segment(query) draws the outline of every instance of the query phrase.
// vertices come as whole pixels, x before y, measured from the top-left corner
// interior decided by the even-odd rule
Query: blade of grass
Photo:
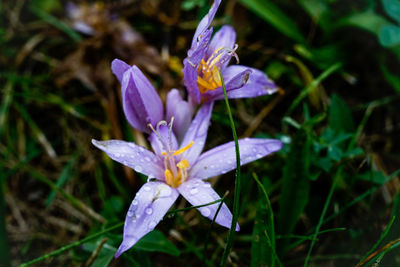
[[[230,107],[228,99],[224,80],[222,74],[221,70],[219,70],[219,75],[221,79],[224,95],[227,112],[230,120],[232,132],[235,144],[236,160],[236,173],[234,198],[233,213],[231,225],[229,232],[227,241],[220,265],[222,267],[226,265],[226,262],[231,250],[235,233],[236,225],[238,220],[239,212],[239,201],[241,188],[240,165],[240,154],[239,149],[238,138],[236,132],[235,126]]]
[[[4,187],[5,182],[5,178],[3,176],[4,173],[2,169],[4,167],[0,166],[0,261],[2,264],[2,266],[7,267],[11,266],[10,256],[9,252],[8,238],[6,224],[6,214],[5,193]]]
[[[331,186],[321,214],[317,226],[313,235],[312,236],[312,241],[305,259],[304,265],[302,266],[307,267],[311,256],[312,250],[314,246],[321,227],[323,223],[324,219],[326,213],[332,197],[334,191],[336,186],[337,181],[338,181],[342,174],[343,168],[344,167],[340,166],[334,178]]]
[[[78,43],[82,40],[82,38],[76,31],[71,28],[66,24],[57,18],[42,10],[32,5],[30,8],[31,12],[44,21],[57,28],[63,32],[68,36],[74,41]]]
[[[365,263],[369,261],[366,259],[373,255],[373,253],[382,241],[385,238],[394,222],[396,217],[394,216],[393,216],[378,240],[377,241],[372,247],[360,260],[356,266],[356,267],[361,266]]]
[[[28,262],[21,264],[20,267],[24,267],[29,266],[33,264],[47,259],[53,256],[59,255],[66,251],[85,243],[93,239],[111,231],[121,227],[124,225],[124,222],[120,222],[120,223],[105,229],[104,230],[80,240],[70,244],[62,247],[59,249],[47,254],[41,256]]]
[[[12,95],[13,97],[12,91],[13,85],[11,81],[9,81],[5,86],[3,90],[2,91],[4,90],[3,94],[3,98],[0,109],[0,136],[2,132],[2,131],[4,128],[7,117],[10,104],[12,100]]]
[[[285,115],[285,117],[288,117],[289,115],[299,104],[315,87],[319,85],[322,81],[328,77],[342,66],[342,63],[339,62],[334,64],[323,72],[315,79],[303,90],[301,92],[292,103]]]
[[[266,231],[267,239],[270,240],[271,245],[270,246],[272,251],[273,259],[274,259],[271,264],[271,267],[275,266],[275,261],[277,262],[279,266],[283,266],[276,252],[276,238],[274,220],[274,215],[272,209],[272,208],[268,194],[264,186],[259,179],[256,173],[252,173],[253,178],[254,178],[265,197],[265,200],[267,204],[268,217],[268,221],[270,236]]]

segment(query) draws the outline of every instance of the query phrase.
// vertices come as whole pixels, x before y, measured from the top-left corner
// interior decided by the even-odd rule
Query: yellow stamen
[[[185,169],[189,167],[189,164],[187,160],[185,159],[181,160],[179,163],[178,161],[177,167],[180,169]]]
[[[168,185],[172,186],[174,178],[172,172],[168,169],[166,169],[164,173],[166,182]]]
[[[190,148],[194,143],[192,140],[188,145],[180,149],[175,151],[172,155],[174,156],[182,154],[184,152]]]

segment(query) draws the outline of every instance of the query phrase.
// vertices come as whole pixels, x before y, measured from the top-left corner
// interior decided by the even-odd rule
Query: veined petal
[[[189,176],[202,179],[206,179],[212,177],[223,174],[236,168],[236,157],[234,140],[210,150],[202,154],[191,168]],[[240,140],[239,141],[240,160],[242,165],[243,165],[268,155],[281,149],[282,145],[281,141],[274,139],[245,138]]]
[[[190,125],[192,116],[192,107],[188,102],[183,100],[178,90],[173,88],[167,95],[166,104],[167,121],[170,121],[172,117],[174,117],[173,128],[174,131],[177,136],[178,140],[181,141],[185,133]]]
[[[220,199],[220,196],[212,189],[210,184],[203,181],[199,179],[190,179],[185,182],[179,187],[177,189],[182,196],[191,204],[194,206],[206,204]],[[225,203],[222,206],[216,218],[215,222],[225,227],[230,228],[232,220],[232,215]],[[214,217],[220,203],[216,203],[214,204],[199,208],[198,209],[203,216],[213,220]],[[240,227],[237,223],[235,231],[239,231]]]
[[[154,177],[161,180],[164,180],[164,172],[162,168],[163,163],[155,154],[148,150],[144,148],[133,143],[117,140],[99,141],[92,139],[92,144],[101,150],[107,153],[112,159],[129,167],[133,169],[138,172],[150,177]]]
[[[162,102],[156,90],[150,82],[140,70],[135,66],[133,66],[126,71],[123,76],[121,90],[122,88],[122,96],[124,112],[128,120],[133,127],[141,131],[149,133],[151,128],[147,127],[149,123],[155,126],[159,121],[163,119],[164,111]]]
[[[119,81],[121,83],[122,83],[123,75],[131,66],[123,61],[118,59],[114,59],[112,62],[111,67],[112,71]]]
[[[208,129],[212,110],[213,106],[213,102],[209,102],[202,105],[198,111],[195,117],[185,135],[180,147],[184,147],[188,145],[192,141],[194,142],[192,146],[188,150],[183,153],[182,157],[188,161],[191,166],[196,160],[202,151],[207,137]]]
[[[198,41],[198,39],[202,37],[202,33],[207,29],[208,29],[214,17],[221,2],[221,0],[215,0],[210,9],[208,13],[208,14],[205,15],[200,22],[197,27],[195,33],[193,37],[192,43],[192,47],[195,46]]]
[[[227,25],[223,25],[220,30],[216,32],[211,41],[206,54],[206,58],[209,58],[217,49],[222,47],[227,48],[234,48],[235,43],[236,39],[236,34],[232,26]],[[228,62],[226,62],[227,66]]]
[[[124,226],[123,240],[115,256],[118,257],[124,252],[130,248],[140,239],[149,232],[153,230],[155,226],[159,223],[179,195],[178,191],[161,182],[148,182],[143,185],[134,198],[127,213]]]

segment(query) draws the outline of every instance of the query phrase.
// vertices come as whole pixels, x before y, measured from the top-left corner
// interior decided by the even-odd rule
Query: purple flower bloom
[[[214,36],[211,41],[211,35],[213,30],[210,25],[220,4],[221,0],[216,0],[210,9],[208,14],[202,19],[197,28],[193,38],[191,47],[188,51],[188,55],[185,59],[183,72],[185,85],[187,88],[191,102],[199,104],[202,102],[212,101],[224,98],[221,79],[219,73],[220,68],[226,85],[227,94],[229,98],[241,98],[254,97],[274,93],[277,89],[275,84],[262,72],[253,68],[239,65],[233,66],[227,66],[232,57],[238,58],[235,52],[237,45],[235,45],[236,34],[233,28],[227,25],[223,26]]]
[[[155,128],[149,124],[152,132],[149,138],[154,153],[133,143],[117,140],[101,141],[91,140],[94,145],[108,154],[112,159],[132,168],[136,171],[148,176],[148,182],[143,185],[134,198],[127,213],[124,227],[123,240],[115,256],[117,257],[134,245],[139,239],[152,230],[160,221],[180,194],[192,205],[202,205],[220,199],[218,195],[211,187],[209,183],[202,180],[225,173],[235,168],[235,149],[234,142],[230,142],[212,149],[201,154],[206,139],[213,103],[209,102],[201,106],[179,145],[172,130],[173,118],[169,124],[164,121],[158,122]],[[272,139],[246,139],[239,140],[241,163],[245,164],[265,156],[280,149],[282,145],[280,141]],[[215,222],[230,229],[232,214],[224,203]],[[219,204],[217,203],[207,206],[198,208],[202,215],[212,220]],[[238,224],[235,230],[239,230]]]

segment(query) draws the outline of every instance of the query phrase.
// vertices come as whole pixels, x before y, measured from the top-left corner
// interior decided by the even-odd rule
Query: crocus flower
[[[101,141],[91,140],[94,145],[108,154],[112,159],[132,168],[136,171],[148,176],[148,180],[137,193],[130,206],[126,216],[123,235],[123,240],[115,256],[117,257],[134,245],[139,239],[152,230],[160,221],[180,194],[191,204],[196,206],[209,203],[221,198],[204,179],[210,178],[227,172],[235,168],[235,147],[234,142],[226,143],[201,154],[206,139],[213,103],[209,102],[201,106],[179,145],[177,140],[172,130],[173,118],[169,124],[165,121],[160,121],[155,128],[149,123],[149,128],[153,131],[149,137],[153,152],[133,143],[117,140]],[[280,141],[271,139],[246,139],[239,140],[241,163],[245,164],[265,156],[280,149],[282,145]],[[232,214],[224,203],[216,218],[215,222],[227,228],[231,227]],[[198,208],[202,215],[212,220],[219,205],[219,203]],[[239,230],[238,224],[235,230]]]
[[[219,73],[220,69],[226,86],[227,94],[229,98],[243,98],[254,97],[274,93],[277,89],[275,85],[263,72],[256,69],[241,65],[229,66],[228,65],[232,57],[238,58],[235,52],[237,45],[235,45],[236,34],[234,30],[231,26],[225,25],[215,34],[211,41],[211,35],[213,30],[210,26],[221,1],[215,0],[208,13],[200,22],[195,32],[192,42],[191,47],[188,51],[187,56],[184,60],[184,67],[183,72],[185,85],[188,91],[191,103],[199,104],[203,102],[216,100],[224,98],[222,87],[222,82]]]
[[[125,116],[133,128],[143,132],[151,133],[151,129],[147,125],[151,124],[154,128],[158,122],[164,119],[164,110],[162,101],[155,88],[137,66],[131,66],[119,59],[115,59],[112,63],[112,70],[120,82],[121,86],[122,103]],[[190,124],[193,112],[192,106],[186,101],[182,99],[177,89],[173,89],[167,94],[165,119],[170,120],[172,116],[176,119],[173,125],[173,130],[180,141]]]

